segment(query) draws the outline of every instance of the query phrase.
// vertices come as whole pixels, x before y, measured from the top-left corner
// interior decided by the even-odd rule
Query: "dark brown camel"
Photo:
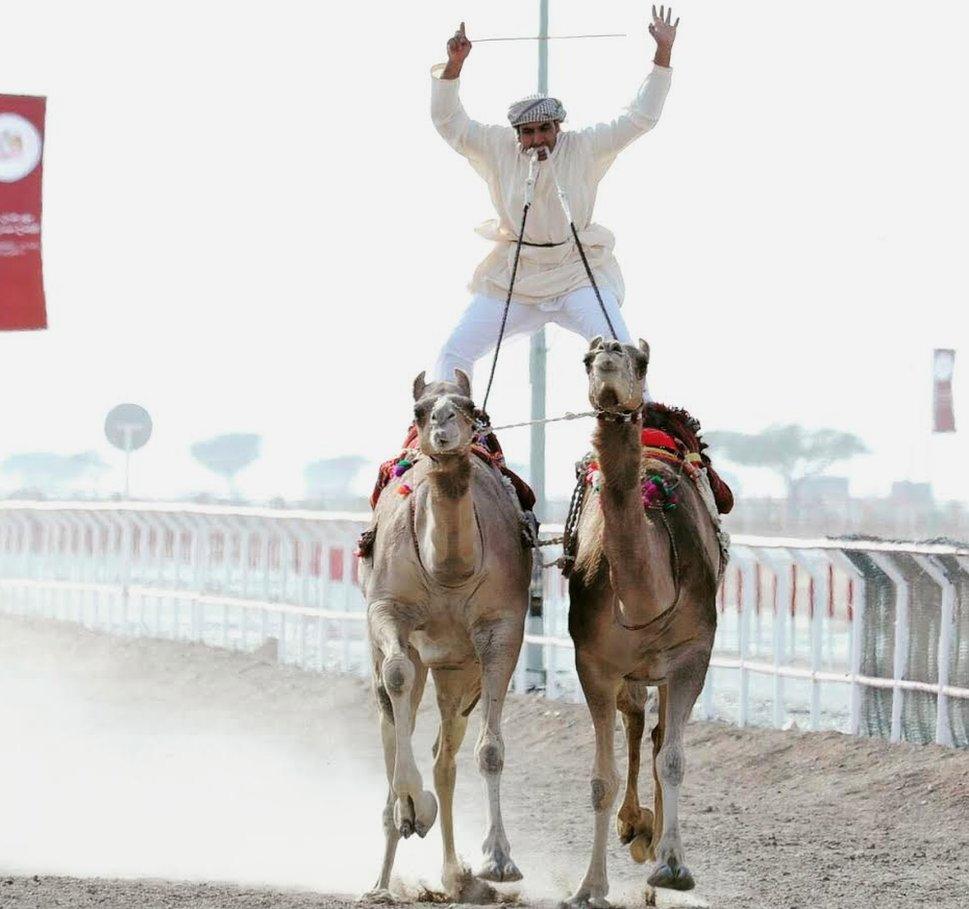
[[[685,863],[678,822],[678,794],[684,774],[683,730],[705,679],[716,626],[715,599],[721,560],[716,524],[695,482],[680,467],[644,457],[641,441],[644,378],[648,364],[649,346],[641,340],[638,347],[595,338],[584,360],[589,379],[589,398],[599,418],[592,438],[599,471],[587,491],[577,529],[578,543],[576,563],[570,579],[569,630],[575,645],[577,670],[594,726],[597,743],[590,787],[594,817],[594,841],[589,871],[568,904],[575,906],[607,906],[606,841],[610,814],[620,783],[614,755],[614,726],[617,707],[622,714],[629,754],[625,795],[617,817],[618,834],[638,863],[651,859],[656,863],[648,880],[651,885],[686,890],[695,884]],[[640,806],[637,792],[647,687],[659,687],[659,718],[653,733],[654,810]],[[660,477],[660,486],[673,491],[644,507],[644,482],[648,476]],[[671,510],[661,508],[673,496],[677,500]]]

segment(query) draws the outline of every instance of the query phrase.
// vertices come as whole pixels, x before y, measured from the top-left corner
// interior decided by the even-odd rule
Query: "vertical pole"
[[[822,668],[824,635],[828,596],[827,590],[829,579],[827,572],[823,571],[817,575],[817,580],[812,573],[810,589],[811,593],[811,652],[810,665],[812,672],[818,673]],[[815,675],[811,682],[811,700],[810,727],[812,731],[820,730],[821,712],[821,684]]]
[[[544,326],[532,335],[530,349],[531,420],[543,420],[546,415],[546,358],[547,352]],[[545,424],[536,424],[531,427],[530,450],[530,480],[536,496],[536,513],[543,518],[546,510],[545,479]],[[537,93],[545,95],[548,91],[548,0],[539,0],[538,78]]]
[[[132,449],[133,439],[132,441],[133,427],[127,426],[123,427],[124,439],[125,461],[125,475],[124,500],[130,499],[130,457]]]
[[[543,420],[546,415],[546,354],[545,331],[544,326],[532,335],[530,343],[529,372],[531,388],[531,420]],[[529,479],[536,497],[535,512],[540,519],[546,515],[545,474],[545,425],[540,423],[531,426]],[[529,616],[527,626],[529,633],[540,635],[544,633],[543,603],[544,581],[540,553],[535,558],[532,576]],[[546,95],[548,90],[548,0],[539,0],[538,74],[538,92]],[[526,645],[527,668],[542,674],[543,653],[542,648],[536,645]]]

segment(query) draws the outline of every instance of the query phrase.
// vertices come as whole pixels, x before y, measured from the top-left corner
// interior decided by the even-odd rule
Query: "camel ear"
[[[602,347],[603,343],[603,338],[601,335],[597,335],[590,341],[589,351],[593,351],[598,349]]]
[[[464,396],[470,399],[472,396],[471,382],[469,377],[465,371],[455,367],[454,372],[457,385]]]
[[[413,396],[415,401],[419,400],[424,394],[426,383],[425,379],[426,371],[422,371],[415,379],[413,383]]]
[[[647,364],[648,364],[650,356],[650,348],[647,342],[641,338],[640,338],[638,342],[639,350],[645,355]]]

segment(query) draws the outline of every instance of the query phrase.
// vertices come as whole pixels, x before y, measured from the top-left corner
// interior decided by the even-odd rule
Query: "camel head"
[[[468,375],[459,369],[455,369],[455,382],[438,382],[426,383],[424,371],[415,379],[413,387],[415,421],[418,429],[420,449],[430,457],[455,454],[467,454],[474,438],[476,409],[471,398],[471,384]]]
[[[598,335],[590,343],[590,347],[584,357],[584,362],[589,381],[589,400],[596,410],[611,413],[628,413],[638,410],[644,402],[644,382],[649,360],[649,345],[640,338],[638,347],[613,340],[606,341]]]

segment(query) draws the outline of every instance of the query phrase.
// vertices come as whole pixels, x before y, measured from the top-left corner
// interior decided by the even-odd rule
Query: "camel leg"
[[[653,811],[639,804],[638,783],[640,768],[642,739],[645,727],[645,706],[647,687],[645,683],[627,681],[621,687],[617,701],[626,734],[628,763],[627,768],[627,781],[624,799],[617,815],[617,832],[621,843],[630,845],[630,854],[635,861],[642,863],[652,856],[650,846],[653,834]]]
[[[400,834],[406,838],[415,832],[424,837],[436,818],[437,804],[433,794],[425,790],[412,748],[414,714],[412,699],[422,694],[427,671],[408,641],[411,628],[404,618],[408,608],[392,603],[378,603],[370,605],[368,614],[372,645],[383,658],[378,668],[380,684],[390,703],[395,735],[395,755],[392,786],[397,798],[394,819]]]
[[[646,857],[651,860],[655,860],[656,853],[663,830],[663,791],[658,772],[658,755],[664,741],[665,735],[668,699],[668,688],[665,684],[658,686],[658,716],[657,723],[651,731],[652,751],[652,764],[654,803],[653,816],[653,836],[646,852]]]
[[[501,715],[510,680],[520,652],[523,633],[523,623],[518,619],[510,621],[488,623],[472,630],[472,641],[481,666],[481,728],[475,751],[479,769],[484,781],[488,800],[488,830],[482,846],[483,863],[476,876],[480,879],[495,882],[519,881],[523,876],[510,855],[510,846],[503,824],[500,805],[500,780],[504,762],[504,744],[501,729]]]
[[[678,799],[685,769],[683,742],[684,729],[696,700],[702,689],[708,662],[708,654],[696,653],[690,661],[680,665],[668,675],[666,697],[660,699],[660,710],[665,722],[655,760],[655,771],[662,799],[661,817],[657,817],[657,829],[662,831],[655,852],[657,864],[647,881],[653,886],[684,890],[693,889],[694,879],[685,864],[678,822]]]
[[[368,901],[389,901],[393,899],[388,888],[396,852],[401,834],[395,815],[398,798],[393,785],[396,762],[396,733],[391,702],[383,682],[381,671],[384,656],[375,649],[373,653],[373,685],[379,708],[381,738],[389,787],[382,818],[385,837],[385,849],[380,873],[374,887],[363,898]],[[426,680],[426,669],[418,663],[410,703],[410,721],[413,728]]]
[[[443,864],[442,879],[446,892],[450,895],[458,894],[462,882],[470,876],[470,871],[462,864],[455,851],[453,821],[453,799],[456,776],[456,757],[464,738],[468,721],[463,711],[469,707],[477,693],[478,666],[462,670],[432,670],[441,720],[439,733],[434,746],[434,782],[439,804],[443,849]]]
[[[619,680],[604,675],[597,666],[587,666],[578,654],[576,664],[580,681],[590,712],[595,731],[596,746],[591,782],[591,798],[594,815],[594,838],[589,867],[577,891],[568,901],[567,905],[575,907],[608,907],[607,895],[609,889],[606,852],[610,814],[620,783],[614,755],[614,728]]]

